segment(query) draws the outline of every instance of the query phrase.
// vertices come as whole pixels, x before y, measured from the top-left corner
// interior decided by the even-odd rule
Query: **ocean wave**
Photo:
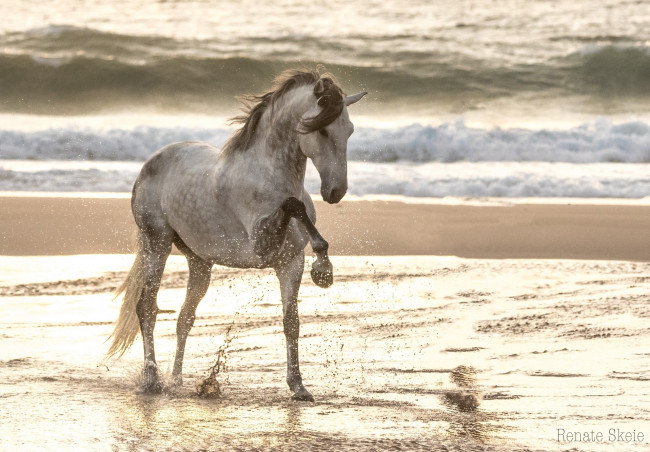
[[[584,163],[612,162],[633,163],[650,163],[650,125],[641,121],[631,121],[617,124],[604,119],[565,130],[533,130],[516,128],[502,129],[485,129],[469,127],[460,118],[457,122],[433,126],[414,125],[388,129],[358,127],[348,143],[348,159],[354,161],[379,162],[395,162],[404,161],[420,163],[469,161],[474,162],[503,161],[521,162],[530,161]],[[201,140],[220,147],[232,133],[232,128],[171,128],[140,126],[132,129],[112,129],[108,130],[61,128],[33,131],[0,130],[0,159],[73,160],[143,161],[162,146],[178,141]]]
[[[650,51],[648,46],[609,38],[605,41],[586,42],[581,49],[565,55],[525,63],[504,59],[495,59],[493,53],[483,57],[458,50],[432,50],[433,42],[425,36],[388,36],[380,46],[370,37],[289,35],[272,38],[255,36],[233,40],[217,38],[184,40],[171,37],[127,35],[71,26],[51,26],[0,36],[0,99],[0,110],[51,114],[96,112],[131,106],[162,110],[206,112],[219,106],[233,107],[235,95],[265,90],[275,75],[286,68],[324,63],[350,89],[365,88],[372,92],[376,102],[418,106],[429,106],[449,104],[477,108],[486,100],[511,97],[524,93],[535,93],[560,99],[568,94],[586,95],[601,99],[621,96],[650,97]],[[412,42],[408,45],[394,44],[401,41]]]
[[[417,165],[401,163],[391,164],[382,163],[362,164],[354,162],[349,169],[349,193],[360,196],[369,194],[400,195],[412,197],[533,197],[604,198],[627,198],[640,199],[650,196],[650,165],[622,165],[603,163],[581,165],[568,163],[526,162],[460,162],[452,164],[430,163]],[[317,172],[313,171],[306,176],[306,187],[311,194],[319,193],[320,182]]]
[[[223,128],[210,129],[170,128],[140,126],[132,129],[115,129],[105,130],[57,128],[30,132],[14,131],[0,131],[0,159],[65,160],[144,161],[157,150],[168,144],[181,141],[205,141],[221,146],[233,131]]]
[[[508,129],[484,129],[467,127],[462,119],[454,123],[444,124],[438,127],[417,125],[389,130],[360,128],[350,140],[351,159],[380,162],[399,161],[427,162],[486,161],[534,161],[584,163],[607,162],[650,163],[650,126],[643,121],[633,121],[617,124],[605,119],[564,130],[534,130],[514,128]]]
[[[348,168],[348,193],[354,195],[400,195],[414,197],[534,197],[607,198],[644,198],[650,196],[650,164],[624,165],[605,163],[585,164],[533,162],[464,162],[450,164],[430,163],[417,165],[410,163],[365,163],[352,161]],[[86,162],[82,165],[72,162],[52,161],[48,162],[0,161],[0,191],[113,192],[130,192],[141,167],[141,163]],[[320,179],[318,173],[312,165],[308,165],[305,184],[309,193],[316,195],[320,192]]]
[[[647,97],[650,93],[650,46],[646,45],[610,45],[588,44],[578,51],[564,58],[560,65],[567,74],[569,84],[578,91],[599,90],[602,97],[633,95]]]
[[[0,55],[0,110],[26,113],[67,114],[108,111],[130,107],[147,108],[153,110],[192,111],[208,112],[216,105],[234,105],[234,94],[262,91],[261,80],[269,81],[281,69],[276,65],[239,58],[212,60],[177,57],[144,64],[130,64],[110,58],[68,57],[40,57],[21,55]]]

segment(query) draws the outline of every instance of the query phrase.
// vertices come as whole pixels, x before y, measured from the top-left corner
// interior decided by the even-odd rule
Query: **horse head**
[[[347,142],[354,130],[354,126],[348,114],[347,107],[357,102],[368,93],[364,92],[349,96],[344,96],[340,88],[328,77],[323,77],[316,82],[313,89],[312,107],[301,118],[298,137],[300,148],[306,157],[311,159],[320,175],[321,181],[321,193],[323,200],[331,204],[338,203],[343,197],[347,190]]]

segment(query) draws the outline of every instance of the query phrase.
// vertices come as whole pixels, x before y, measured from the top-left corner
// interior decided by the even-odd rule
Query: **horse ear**
[[[348,106],[353,104],[357,102],[362,98],[368,93],[364,91],[350,96],[346,96],[344,99],[345,105]]]
[[[323,79],[319,79],[316,83],[313,90],[315,96],[316,95],[318,98],[318,95],[323,93],[325,90],[325,83]]]

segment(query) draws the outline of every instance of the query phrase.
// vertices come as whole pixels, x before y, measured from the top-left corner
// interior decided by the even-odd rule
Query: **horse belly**
[[[260,257],[255,254],[251,231],[257,219],[251,204],[255,204],[256,199],[249,199],[249,185],[239,180],[232,180],[239,172],[230,167],[226,168],[211,159],[212,154],[202,147],[198,149],[193,145],[178,153],[174,163],[169,165],[169,171],[165,174],[160,201],[163,214],[168,225],[172,228],[187,247],[204,260],[221,265],[246,268],[259,268],[271,266],[285,248],[302,251],[306,244],[305,234],[292,219],[283,249],[273,255]],[[236,203],[232,200],[243,200]]]
[[[197,255],[207,261],[226,260],[247,254],[246,249],[249,241],[248,234],[243,226],[232,214],[227,207],[215,201],[213,196],[211,200],[185,189],[169,195],[165,200],[164,209],[167,221],[182,241]]]
[[[266,256],[259,256],[255,253],[254,242],[241,224],[234,222],[226,222],[218,209],[203,209],[198,215],[194,215],[194,220],[189,222],[190,214],[186,215],[182,220],[170,221],[170,225],[174,228],[181,240],[195,253],[203,259],[217,265],[242,268],[261,268],[274,267],[278,259],[302,253],[308,241],[307,236],[295,220],[292,220],[282,247],[277,251]]]

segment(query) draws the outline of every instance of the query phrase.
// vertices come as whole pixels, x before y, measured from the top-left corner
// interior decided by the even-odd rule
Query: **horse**
[[[299,366],[298,342],[299,334],[298,294],[305,263],[305,247],[309,241],[317,257],[311,267],[311,277],[315,284],[326,289],[333,283],[333,268],[328,256],[328,243],[315,227],[316,216],[313,203],[304,186],[307,159],[311,159],[319,174],[321,182],[320,192],[323,200],[331,204],[338,203],[347,191],[347,141],[355,129],[346,108],[361,99],[367,92],[346,96],[331,75],[309,70],[288,70],[278,76],[271,90],[261,95],[244,97],[244,114],[232,119],[232,124],[242,124],[220,150],[204,142],[185,142],[170,144],[157,151],[144,164],[134,184],[131,200],[132,211],[138,230],[136,256],[132,267],[116,295],[124,297],[107,356],[122,356],[132,345],[139,331],[142,335],[144,350],[143,391],[155,394],[163,390],[155,357],[153,333],[158,312],[157,295],[166,261],[174,245],[187,258],[189,273],[186,295],[177,320],[177,343],[172,375],[174,385],[182,385],[182,367],[187,337],[194,323],[196,309],[209,287],[213,264],[241,268],[273,268],[279,281],[283,310],[283,324],[287,353],[287,382],[294,400],[313,401],[313,397],[303,384]]]

